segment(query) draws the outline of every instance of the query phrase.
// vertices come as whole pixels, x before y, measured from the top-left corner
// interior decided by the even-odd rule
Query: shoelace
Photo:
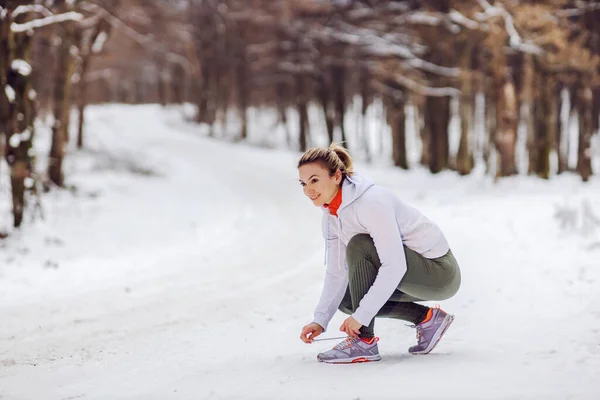
[[[421,343],[422,337],[422,328],[420,326],[416,326],[416,334],[417,342],[420,346]]]
[[[337,344],[333,349],[338,350],[342,350],[352,346],[353,345],[359,341],[360,339],[349,337],[347,339]]]
[[[419,323],[419,324],[406,325],[412,328],[416,328],[416,333],[417,343],[420,344],[421,344],[422,334],[422,329],[421,324],[423,323]],[[439,304],[431,308],[441,310],[440,306]]]

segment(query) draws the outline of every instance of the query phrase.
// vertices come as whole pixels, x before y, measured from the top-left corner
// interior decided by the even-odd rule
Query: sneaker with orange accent
[[[448,314],[442,310],[438,306],[435,308],[430,308],[425,319],[416,326],[417,334],[417,345],[410,347],[408,351],[412,354],[427,354],[433,350],[454,319],[454,315]]]
[[[379,361],[381,358],[378,351],[378,347],[377,343],[379,338],[374,337],[369,339],[353,338],[349,337],[330,350],[319,354],[317,356],[318,361],[328,363],[338,364],[339,363],[355,363],[375,361]]]

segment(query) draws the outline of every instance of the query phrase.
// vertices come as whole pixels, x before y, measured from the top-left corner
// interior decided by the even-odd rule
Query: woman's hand
[[[340,327],[340,331],[345,332],[348,336],[353,337],[357,337],[360,333],[360,329],[363,325],[361,324],[352,317],[350,316],[344,321]]]
[[[312,343],[313,339],[318,336],[323,332],[323,327],[322,327],[318,324],[313,322],[303,327],[300,337],[301,340],[306,343]]]

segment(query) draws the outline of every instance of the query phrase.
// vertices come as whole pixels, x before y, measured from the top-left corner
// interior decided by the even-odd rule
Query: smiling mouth
[[[314,201],[315,200],[321,195],[319,193],[319,195],[312,197],[309,196],[310,199]]]

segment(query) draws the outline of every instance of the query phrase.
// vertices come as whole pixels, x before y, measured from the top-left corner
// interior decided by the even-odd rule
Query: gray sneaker
[[[409,352],[413,354],[427,354],[433,350],[445,332],[454,320],[454,315],[448,314],[438,307],[429,310],[425,320],[416,326],[417,334],[417,345],[410,347]]]
[[[375,361],[379,361],[381,358],[378,351],[378,338],[372,338],[370,344],[358,338],[350,338],[350,337],[338,344],[331,350],[318,354],[317,357],[318,361],[328,363],[355,363]]]

